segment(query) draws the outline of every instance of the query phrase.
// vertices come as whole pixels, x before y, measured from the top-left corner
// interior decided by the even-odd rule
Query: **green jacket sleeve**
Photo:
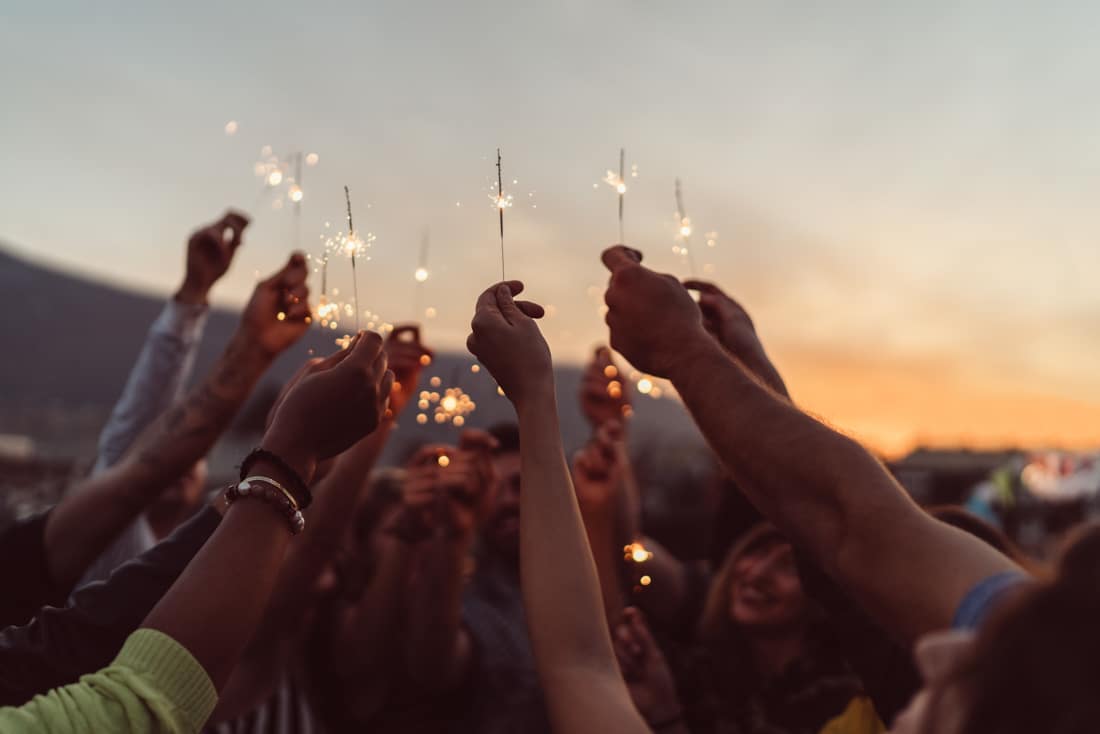
[[[55,689],[44,695],[40,695],[21,707],[0,708],[0,732],[48,732],[52,734],[115,732],[122,734],[194,734],[200,730],[216,704],[217,692],[205,671],[187,650],[170,637],[151,629],[140,629],[130,635],[113,664],[96,673],[83,676],[78,683]]]

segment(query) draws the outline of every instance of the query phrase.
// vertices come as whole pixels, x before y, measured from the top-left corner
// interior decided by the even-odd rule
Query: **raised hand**
[[[534,319],[541,318],[544,313],[543,308],[535,303],[512,300],[524,289],[520,281],[506,281],[490,287],[479,297],[471,324],[472,332],[467,341],[468,349],[490,372],[510,400],[518,407],[539,391],[553,391],[553,371],[550,351]]]
[[[596,349],[592,360],[588,363],[582,376],[580,391],[580,404],[582,412],[594,430],[611,420],[622,420],[628,414],[631,403],[631,394],[628,381],[623,378],[612,359],[611,351],[607,347],[601,346]]]
[[[492,481],[491,464],[487,459],[485,451],[489,444],[473,443],[464,436],[463,446],[458,449],[444,445],[431,445],[421,448],[408,463],[408,473],[403,494],[404,512],[401,524],[415,534],[438,535],[451,539],[470,540],[485,515],[484,498]]]
[[[716,285],[706,281],[692,279],[684,281],[684,286],[699,293],[698,305],[703,317],[704,326],[731,355],[739,359],[763,381],[782,395],[787,395],[787,389],[778,371],[770,361],[758,336],[751,318],[745,309]]]
[[[359,332],[350,346],[321,361],[313,363],[286,393],[263,439],[263,446],[288,462],[307,483],[317,462],[340,453],[374,430],[378,425],[387,403],[394,377],[388,369],[382,338],[375,332]]]
[[[190,236],[187,247],[186,270],[184,281],[175,297],[185,303],[206,304],[210,287],[227,272],[237,248],[241,245],[243,232],[249,223],[248,217],[238,212],[227,211],[222,218],[197,230]]]
[[[400,414],[415,393],[424,364],[423,357],[433,358],[434,354],[432,350],[423,345],[418,324],[405,324],[396,326],[388,336],[385,343],[385,349],[389,362],[389,367],[394,373],[395,379],[390,397],[389,413],[395,416]]]
[[[613,643],[622,673],[636,708],[651,726],[676,721],[680,718],[681,710],[672,676],[664,657],[651,635],[642,613],[634,607],[628,607],[623,612],[622,618],[612,632]]]
[[[642,266],[640,252],[617,244],[603,252],[602,261],[612,273],[604,299],[608,307],[606,321],[610,328],[611,346],[640,370],[661,377],[668,377],[674,368],[700,339],[709,340],[699,309],[684,286],[674,276],[658,274]]]
[[[280,353],[296,342],[305,334],[310,322],[309,290],[306,281],[308,274],[305,258],[299,253],[294,253],[282,269],[257,285],[242,315],[240,330],[252,346],[272,357]]]
[[[573,456],[573,474],[574,486],[580,507],[586,512],[599,512],[608,511],[613,507],[624,472],[621,453],[618,445],[622,438],[622,423],[616,419],[611,419],[601,425],[591,440]]]

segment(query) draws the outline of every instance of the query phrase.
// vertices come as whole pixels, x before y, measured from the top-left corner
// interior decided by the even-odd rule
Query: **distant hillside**
[[[0,323],[0,342],[5,346],[0,364],[0,433],[28,434],[47,455],[88,457],[94,450],[94,438],[122,387],[150,324],[163,305],[161,299],[131,292],[31,263],[0,248],[0,291],[14,313]],[[702,443],[679,403],[638,397],[634,433],[639,448],[651,454],[659,447],[674,451],[686,446],[697,447]],[[450,385],[457,380],[479,405],[467,425],[484,427],[514,417],[509,402],[497,395],[492,380],[484,371],[477,375],[468,372],[473,358],[464,354],[441,354],[428,372]],[[255,440],[250,434],[281,384],[313,350],[322,354],[332,351],[332,335],[313,330],[275,364],[240,417],[241,441]],[[556,370],[566,445],[576,447],[587,437],[587,429],[573,398],[579,386],[579,369],[565,366]],[[236,327],[237,313],[215,309],[210,316],[194,374],[201,376],[209,369]],[[458,431],[450,427],[420,426],[407,419],[402,424],[395,452],[425,440],[453,440]]]

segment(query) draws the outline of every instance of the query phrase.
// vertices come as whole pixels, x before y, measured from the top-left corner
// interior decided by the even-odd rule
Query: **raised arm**
[[[210,288],[227,271],[249,221],[243,214],[228,211],[222,218],[194,231],[187,244],[185,277],[182,284],[153,323],[121,394],[99,438],[99,452],[92,474],[98,474],[114,464],[122,457],[143,429],[181,397],[193,367],[208,313],[208,296]],[[82,583],[106,578],[114,568],[147,549],[156,539],[144,515],[140,515],[82,575]],[[87,485],[76,484],[72,491],[79,491]]]
[[[796,408],[752,373],[739,355],[731,356],[705,329],[701,312],[683,286],[671,276],[656,274],[640,265],[640,253],[616,246],[604,252],[604,261],[612,273],[606,297],[612,345],[641,370],[670,378],[708,441],[755,506],[842,584],[886,627],[901,639],[909,641],[926,632],[949,627],[961,600],[977,583],[998,573],[1016,570],[1014,563],[978,540],[931,518],[913,503],[882,465],[855,441],[835,431]]]
[[[74,684],[38,697],[19,709],[0,709],[0,728],[21,731],[199,731],[213,707],[217,694],[264,608],[295,526],[275,503],[279,494],[272,489],[271,500],[241,497],[231,504],[219,528],[125,646],[113,665]],[[318,461],[342,451],[376,426],[388,396],[392,374],[387,371],[380,336],[360,334],[354,346],[323,363],[288,395],[261,445],[281,460],[258,459],[252,469],[288,485],[296,476],[308,481]]]
[[[143,627],[161,631],[185,647],[219,688],[224,684],[265,609],[291,538],[286,518],[261,501],[240,499],[230,506],[218,530],[143,623]],[[393,378],[387,367],[380,336],[362,332],[353,346],[320,363],[291,390],[262,441],[261,447],[278,457],[308,484],[318,461],[340,453],[376,427],[385,408]],[[284,468],[260,458],[251,469],[252,474],[271,477],[288,487],[293,483]]]
[[[187,244],[185,276],[183,282],[151,327],[124,388],[99,438],[99,451],[94,472],[98,473],[119,461],[144,428],[182,396],[200,343],[208,311],[208,295],[212,286],[227,271],[250,220],[244,215],[230,210],[218,220],[200,228],[191,235]]]
[[[532,303],[513,301],[523,284],[513,281],[495,285],[480,296],[467,347],[489,370],[515,406],[519,418],[522,476],[520,527],[520,555],[521,583],[530,637],[552,725],[557,734],[648,731],[633,705],[617,667],[608,632],[597,576],[562,449],[550,352],[533,318],[542,316],[542,308]]]
[[[436,692],[454,689],[463,680],[468,670],[473,648],[470,635],[462,622],[462,595],[466,580],[465,568],[475,540],[477,512],[491,478],[486,469],[488,459],[476,451],[439,446],[423,447],[409,464],[405,490],[405,520],[409,528],[419,526],[427,537],[414,548],[406,603],[407,615],[404,650],[404,669],[417,687]]]
[[[144,430],[124,458],[108,470],[85,481],[81,489],[62,500],[51,512],[45,528],[45,544],[52,581],[60,589],[69,589],[97,556],[174,480],[205,455],[229,423],[275,357],[299,339],[308,327],[309,314],[306,264],[302,255],[294,254],[282,270],[258,285],[244,311],[239,327],[209,376],[188,395]]]

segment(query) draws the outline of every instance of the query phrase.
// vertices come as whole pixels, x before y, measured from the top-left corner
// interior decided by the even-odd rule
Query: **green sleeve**
[[[217,700],[217,692],[205,671],[186,649],[171,638],[155,630],[139,629],[130,636],[116,659],[109,667],[82,677],[78,683],[55,689],[18,708],[0,708],[0,732],[48,732],[52,734],[115,732],[123,734],[194,734],[200,730],[213,710]]]

